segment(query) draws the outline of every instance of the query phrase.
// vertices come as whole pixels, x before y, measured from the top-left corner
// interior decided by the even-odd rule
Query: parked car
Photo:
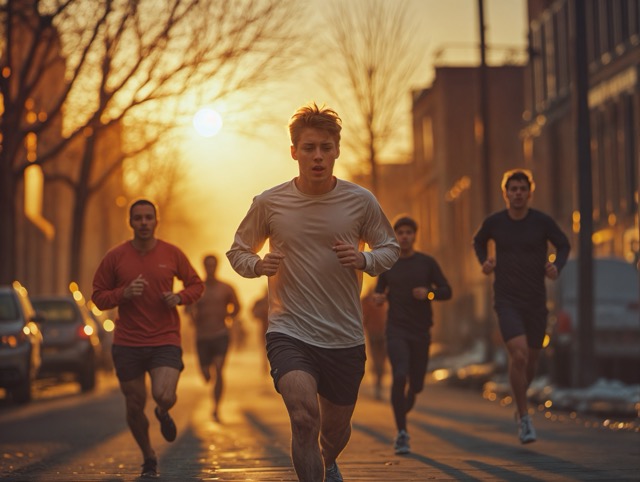
[[[595,361],[598,377],[616,379],[628,383],[640,383],[640,323],[639,302],[640,294],[638,269],[634,265],[618,258],[595,258],[593,265],[594,292],[593,309],[593,332]],[[549,284],[550,330],[551,365],[554,378],[559,385],[571,385],[575,378],[574,374],[579,324],[578,313],[579,300],[578,275],[578,261],[573,259],[568,261],[559,279]]]
[[[102,351],[99,363],[99,367],[105,371],[113,371],[114,367],[113,363],[111,350],[112,348],[115,325],[112,316],[109,312],[104,312],[98,309],[93,302],[89,301],[86,307],[97,325]]]
[[[17,403],[25,403],[31,400],[33,383],[37,376],[41,365],[41,347],[43,339],[42,335],[37,324],[38,319],[30,301],[26,289],[17,282],[10,286],[0,286],[0,387],[5,388],[9,397]]]
[[[40,325],[43,336],[43,344],[41,377],[61,377],[68,374],[74,375],[83,392],[92,391],[96,386],[96,374],[101,354],[101,348],[97,325],[86,309],[82,309],[72,296],[56,296],[42,297],[38,296],[32,299],[33,306],[43,319]]]

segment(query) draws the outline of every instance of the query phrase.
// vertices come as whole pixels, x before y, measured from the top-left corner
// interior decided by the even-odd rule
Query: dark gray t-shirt
[[[407,258],[399,258],[390,270],[381,274],[378,279],[375,292],[386,293],[389,304],[387,320],[387,333],[394,332],[413,334],[420,334],[428,332],[433,323],[431,300],[418,300],[413,295],[412,290],[417,287],[425,287],[432,291],[435,300],[446,300],[451,298],[452,292],[449,284],[436,260],[432,257],[420,252],[416,252]]]
[[[545,272],[545,265],[548,259],[549,242],[556,248],[556,255],[554,263],[560,271],[565,264],[569,254],[570,248],[568,239],[551,216],[531,208],[523,219],[513,220],[505,209],[487,217],[474,237],[473,243],[477,258],[482,265],[487,258],[487,244],[491,238],[496,244],[496,264],[494,272],[494,304],[508,303],[535,309],[546,309]]]

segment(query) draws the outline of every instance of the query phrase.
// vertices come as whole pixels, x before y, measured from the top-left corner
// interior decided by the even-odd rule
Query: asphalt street
[[[339,462],[345,481],[375,481],[396,482],[438,480],[571,481],[581,480],[637,481],[640,468],[640,432],[615,429],[615,424],[569,414],[554,414],[534,410],[534,421],[538,434],[538,442],[524,446],[518,442],[512,407],[485,399],[479,391],[429,383],[409,418],[412,453],[403,457],[394,455],[392,447],[395,432],[391,409],[387,400],[375,400],[369,379],[365,378],[353,422],[353,436]],[[258,349],[230,352],[226,367],[226,391],[219,424],[213,421],[210,388],[201,380],[192,355],[185,356],[186,368],[180,382],[178,403],[172,412],[178,427],[178,438],[173,444],[162,440],[151,402],[147,406],[153,443],[159,456],[160,481],[297,481],[289,456],[289,423],[284,407],[261,363],[262,352]],[[124,420],[124,406],[114,377],[102,376],[98,391],[84,396],[67,387],[45,387],[33,403],[24,407],[0,406],[0,479],[4,481],[137,481],[142,460]]]

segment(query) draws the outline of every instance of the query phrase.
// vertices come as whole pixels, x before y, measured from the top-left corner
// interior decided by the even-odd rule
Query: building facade
[[[414,154],[411,211],[423,228],[419,234],[419,248],[434,255],[448,274],[454,290],[454,299],[441,307],[442,331],[439,335],[444,342],[463,343],[460,339],[482,336],[489,341],[487,329],[492,317],[490,284],[480,272],[471,244],[472,235],[486,215],[504,207],[500,187],[502,173],[508,169],[525,168],[532,172],[536,183],[533,206],[550,214],[571,239],[573,257],[578,255],[580,224],[579,198],[581,191],[577,150],[577,118],[576,58],[577,52],[575,0],[529,0],[529,62],[523,66],[488,67],[485,93],[488,109],[486,128],[488,159],[484,162],[480,67],[437,67],[433,86],[415,93],[413,105]],[[638,259],[638,207],[640,116],[640,0],[584,0],[586,23],[586,51],[592,185],[589,190],[593,201],[593,255],[598,257],[612,256],[635,264]]]
[[[591,153],[593,214],[593,251],[595,257],[612,256],[636,263],[638,255],[638,205],[640,118],[640,0],[585,0],[586,34],[584,41],[588,66],[588,96]],[[573,237],[572,244],[576,247],[580,225],[578,201],[579,194],[575,107],[577,101],[575,60],[580,43],[576,37],[574,0],[529,0],[528,5],[530,24],[530,62],[527,69],[526,122],[522,134],[527,166],[531,167],[541,184],[552,187],[543,201]]]
[[[24,117],[21,121],[28,132],[24,144],[18,154],[17,164],[27,163],[24,175],[17,177],[15,250],[16,278],[33,294],[67,294],[71,282],[76,282],[87,296],[90,292],[93,274],[101,258],[107,250],[128,235],[124,191],[121,168],[114,169],[109,177],[91,196],[86,208],[86,216],[83,224],[84,244],[80,254],[80,267],[78,279],[71,279],[70,272],[71,257],[70,248],[76,192],[87,136],[80,136],[67,144],[64,129],[66,111],[57,112],[56,105],[66,88],[66,61],[63,55],[58,33],[54,27],[50,27],[37,45],[35,59],[41,59],[41,70],[25,92]],[[25,69],[30,47],[34,42],[34,24],[39,25],[29,1],[17,4],[23,15],[14,15],[12,59],[15,65]],[[121,157],[122,136],[120,125],[105,131],[95,144],[92,183]],[[59,146],[64,146],[55,157],[46,157]],[[38,70],[31,64],[31,70]]]

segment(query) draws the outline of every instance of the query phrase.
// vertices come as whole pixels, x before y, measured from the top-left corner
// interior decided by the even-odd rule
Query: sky
[[[224,124],[225,104],[193,107],[212,107],[219,111],[223,120],[223,127],[215,137],[201,137],[191,125],[185,126],[185,142],[181,149],[187,167],[188,189],[184,196],[183,202],[196,222],[195,229],[185,233],[173,230],[168,237],[185,251],[200,273],[203,254],[212,253],[219,256],[218,277],[234,285],[246,311],[243,316],[250,323],[250,309],[254,301],[266,287],[266,278],[246,280],[234,273],[224,255],[231,245],[236,228],[248,209],[254,196],[275,185],[292,179],[297,173],[297,164],[290,156],[286,125],[291,115],[298,107],[311,101],[325,103],[339,112],[345,125],[350,121],[322,90],[304,77],[306,71],[301,71],[281,85],[274,95],[263,96],[261,108],[282,118],[282,122],[254,136],[239,135],[233,125]],[[478,42],[477,0],[409,0],[410,7],[419,25],[420,37],[416,43],[425,46],[415,53],[425,56],[425,70],[416,73],[412,82],[415,89],[428,87],[433,80],[435,62],[444,65],[458,64],[477,65],[478,59],[477,47]],[[486,41],[488,45],[517,47],[521,50],[526,46],[526,0],[485,0]],[[410,150],[410,92],[404,98],[407,113],[405,135],[401,149]],[[322,9],[325,4],[323,0],[309,0],[311,9]],[[336,164],[336,174],[340,177],[348,177],[339,159]],[[443,55],[436,59],[436,52],[443,50]],[[494,50],[499,54],[503,49]]]

